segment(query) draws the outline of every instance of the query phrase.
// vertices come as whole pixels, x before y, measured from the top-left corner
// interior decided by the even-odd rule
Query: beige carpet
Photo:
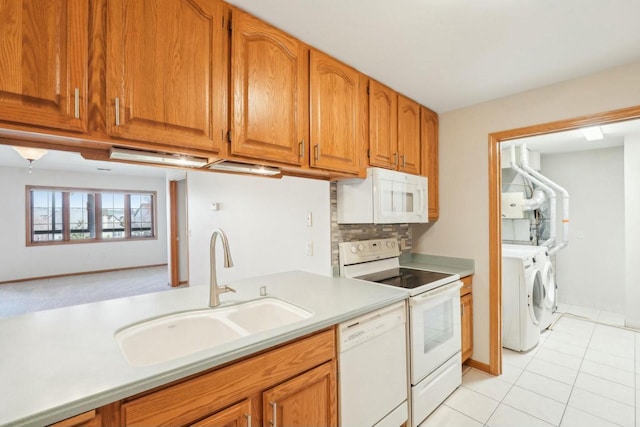
[[[30,312],[50,309],[105,300],[174,289],[168,285],[168,270],[166,266],[133,269],[102,273],[80,275],[57,278],[34,280],[22,282],[10,283],[0,285],[0,318],[4,318]]]

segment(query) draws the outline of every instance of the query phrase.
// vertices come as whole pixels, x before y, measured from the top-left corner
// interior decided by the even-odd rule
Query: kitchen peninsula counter
[[[0,373],[0,426],[35,426],[46,425],[224,364],[309,334],[407,298],[407,291],[352,279],[327,277],[304,272],[295,271],[247,279],[230,283],[237,293],[220,295],[223,306],[260,298],[260,287],[266,286],[268,297],[278,298],[313,312],[312,317],[285,326],[251,335],[174,360],[150,366],[134,367],[126,361],[114,337],[116,332],[130,325],[171,313],[208,308],[209,286],[198,286],[31,313],[0,320],[0,343],[2,350]]]

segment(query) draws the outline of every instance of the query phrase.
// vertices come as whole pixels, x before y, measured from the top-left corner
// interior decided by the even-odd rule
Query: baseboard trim
[[[465,363],[466,365],[471,367],[491,374],[490,365],[482,362],[477,361],[473,359],[468,359]]]
[[[1,281],[0,285],[12,283],[16,283],[29,281],[36,280],[44,280],[48,279],[68,277],[89,274],[95,274],[111,272],[131,270],[156,267],[166,266],[169,264],[159,264],[139,266],[120,268],[100,270],[89,271],[46,276],[32,277],[28,278],[11,280],[7,281]]]

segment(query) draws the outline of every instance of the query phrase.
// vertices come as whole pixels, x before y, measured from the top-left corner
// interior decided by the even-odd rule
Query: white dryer
[[[534,261],[532,256],[522,255],[512,255],[507,251],[503,250],[502,275],[502,293],[503,347],[517,351],[526,351],[536,346],[540,338],[540,326],[544,311],[544,288],[541,273]]]
[[[519,245],[509,244],[502,244],[503,256],[520,257],[531,257],[541,274],[544,289],[543,296],[543,314],[540,323],[540,330],[546,329],[551,325],[553,318],[553,314],[557,308],[557,292],[555,280],[555,276],[553,264],[548,254],[548,248],[545,246]]]

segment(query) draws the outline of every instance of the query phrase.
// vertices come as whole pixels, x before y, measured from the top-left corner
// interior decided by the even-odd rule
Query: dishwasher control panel
[[[339,325],[338,351],[343,352],[378,336],[400,325],[406,324],[406,314],[405,301],[401,302],[365,315],[352,319]]]

